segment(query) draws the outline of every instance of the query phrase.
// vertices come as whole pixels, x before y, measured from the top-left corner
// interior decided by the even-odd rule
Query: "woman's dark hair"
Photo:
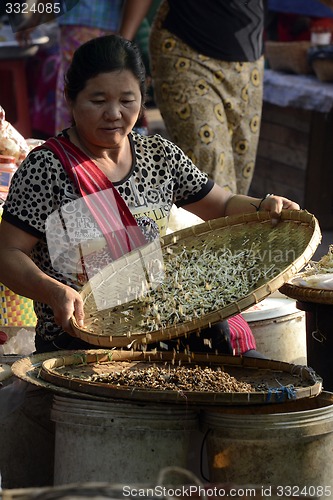
[[[79,92],[83,90],[87,81],[101,73],[124,70],[130,70],[139,83],[142,99],[142,103],[144,103],[146,90],[146,80],[145,67],[138,47],[132,42],[117,35],[107,35],[92,39],[79,47],[74,53],[71,64],[65,76],[65,94],[70,100],[74,102]]]

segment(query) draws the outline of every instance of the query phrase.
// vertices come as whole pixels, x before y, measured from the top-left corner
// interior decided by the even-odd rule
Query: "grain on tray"
[[[240,381],[219,368],[199,367],[200,366],[190,367],[180,366],[176,367],[171,365],[161,366],[154,365],[132,371],[128,370],[106,373],[93,374],[88,378],[93,382],[98,382],[110,384],[118,386],[127,386],[133,388],[160,390],[169,390],[181,392],[188,391],[229,393],[234,392],[254,392],[255,388],[249,383]]]
[[[190,248],[184,247],[177,253],[172,250],[166,254],[163,267],[154,276],[154,282],[157,286],[140,299],[140,310],[142,318],[140,324],[142,331],[151,332],[160,328],[166,328],[182,322],[189,321],[200,318],[245,296],[257,285],[260,280],[272,272],[273,266],[264,267],[254,243],[250,248],[244,248],[236,252],[224,247],[215,249],[206,244]],[[131,316],[131,303],[113,308],[114,313],[120,311],[123,315],[125,323]]]
[[[310,261],[307,265],[304,272],[301,275],[306,276],[317,274],[323,274],[327,273],[328,274],[333,273],[333,245],[330,245],[327,254],[322,257],[318,262],[314,261]]]

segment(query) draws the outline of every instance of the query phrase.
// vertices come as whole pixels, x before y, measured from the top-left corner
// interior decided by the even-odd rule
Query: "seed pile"
[[[178,323],[189,321],[203,316],[247,295],[259,281],[272,271],[273,267],[264,268],[254,246],[234,253],[225,248],[214,250],[206,246],[189,249],[185,247],[179,254],[171,254],[165,259],[164,268],[155,279],[160,285],[143,297],[141,310],[142,320],[140,325],[143,331],[151,332],[156,329],[169,327]],[[129,309],[123,313],[128,316]]]
[[[220,368],[214,369],[207,367],[189,367],[181,366],[175,367],[170,365],[161,367],[154,365],[132,371],[128,370],[120,371],[109,373],[93,374],[90,378],[91,381],[96,382],[106,383],[118,386],[128,386],[132,388],[138,388],[158,390],[169,390],[181,392],[186,391],[211,392],[227,393],[236,392],[254,392],[255,388],[250,384],[245,382],[239,381],[234,377],[223,371]]]
[[[304,275],[322,274],[329,273],[333,273],[333,245],[330,245],[329,248],[328,253],[322,257],[319,261],[320,262],[311,261],[308,263],[303,274]]]

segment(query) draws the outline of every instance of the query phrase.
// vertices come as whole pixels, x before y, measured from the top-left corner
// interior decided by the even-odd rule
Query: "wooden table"
[[[290,75],[265,69],[264,98],[262,121],[255,172],[250,191],[251,195],[260,197],[267,193],[281,194],[295,201],[318,218],[322,229],[333,229],[333,84],[320,82],[314,75]]]

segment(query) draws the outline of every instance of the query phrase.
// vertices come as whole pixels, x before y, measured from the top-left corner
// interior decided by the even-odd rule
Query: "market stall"
[[[333,128],[333,85],[329,82],[321,82],[314,74],[304,75],[292,74],[266,69],[264,81],[264,100],[262,122],[256,167],[251,187],[251,194],[260,195],[266,192],[281,193],[299,203],[301,207],[315,214],[319,221],[322,229],[333,229],[333,144],[332,140]]]

